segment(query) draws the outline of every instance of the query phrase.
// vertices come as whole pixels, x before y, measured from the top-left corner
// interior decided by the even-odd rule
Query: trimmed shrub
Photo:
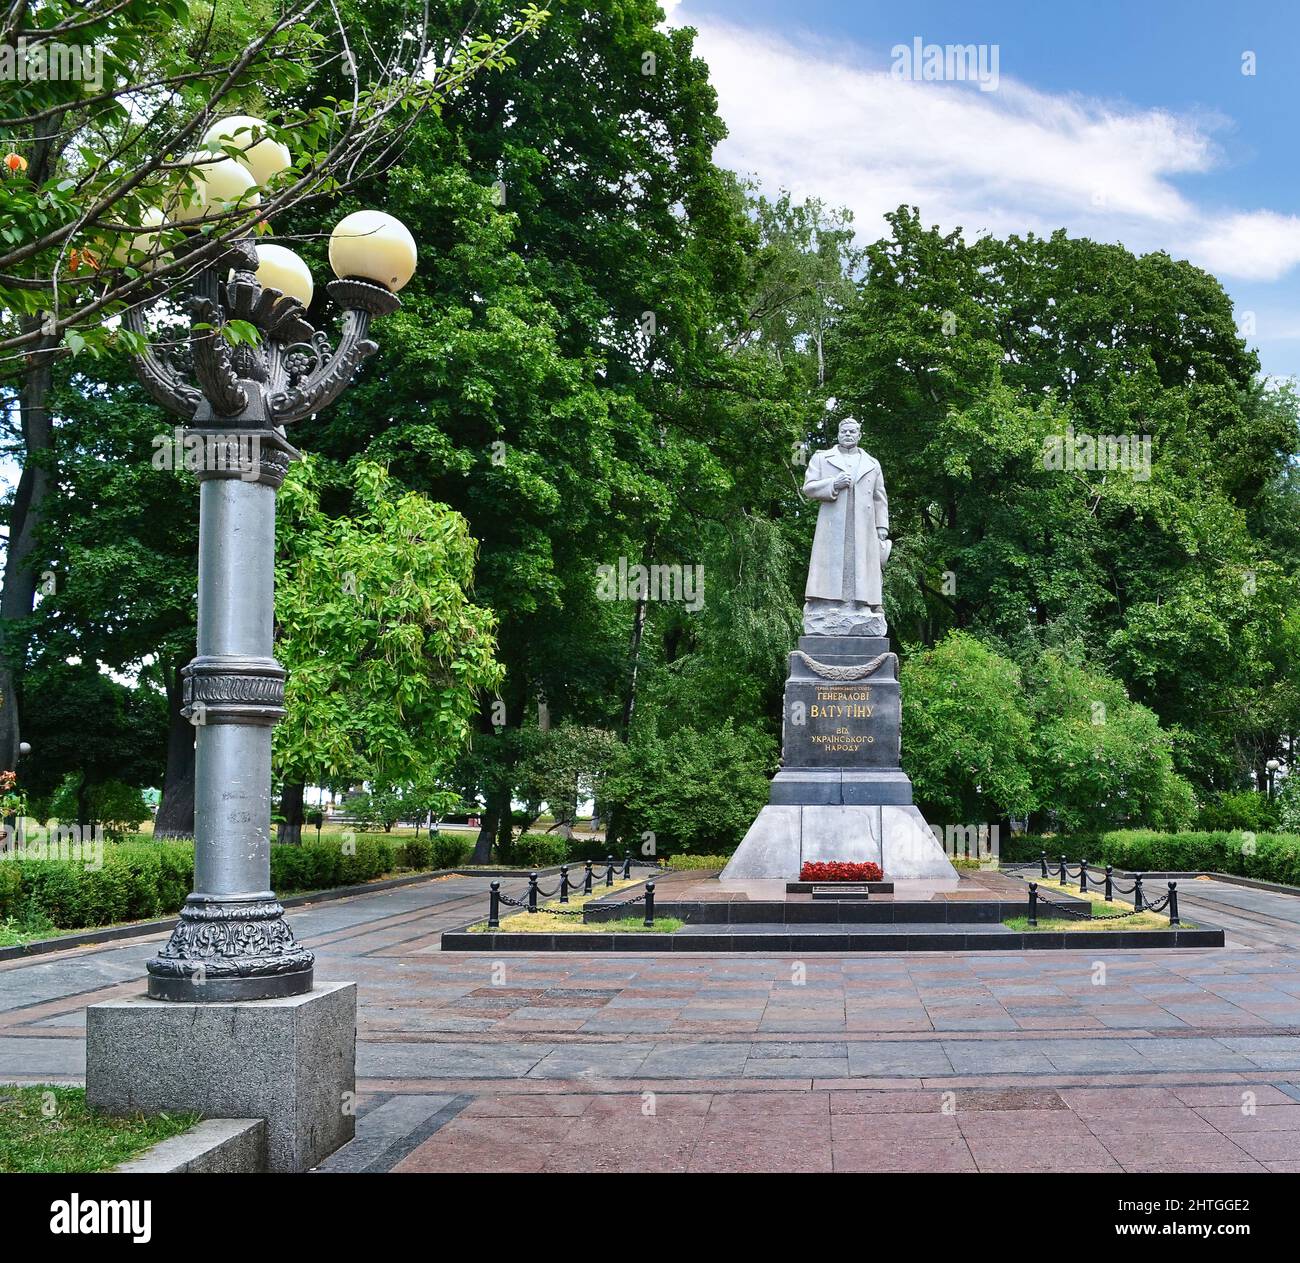
[[[1069,862],[1076,864],[1084,860],[1093,862],[1100,853],[1101,835],[1096,833],[1084,833],[1061,835],[1026,834],[1001,836],[999,846],[999,856],[1002,861],[1010,863],[1038,862],[1042,851],[1046,851],[1049,864],[1056,862],[1063,853]]]
[[[398,867],[420,870],[433,867],[431,860],[433,847],[430,838],[423,836],[418,836],[407,839],[392,839]]]
[[[589,836],[581,838],[571,838],[568,844],[567,858],[569,862],[603,861],[612,853],[611,848],[616,844],[612,842]]]
[[[305,842],[301,845],[273,844],[271,848],[271,880],[273,889],[283,894],[358,884],[382,876],[396,868],[396,848],[391,838],[357,833],[348,839],[334,838]]]
[[[1125,830],[1094,836],[1033,837],[1025,835],[1000,848],[1000,858],[1005,862],[1034,862],[1044,848],[1051,867],[1062,853],[1071,864],[1085,859],[1092,863],[1112,865],[1130,871],[1210,871],[1300,886],[1300,834],[1258,833],[1246,830],[1167,833],[1150,830]]]
[[[508,862],[514,866],[532,868],[548,867],[566,862],[570,857],[570,841],[559,834],[524,833],[511,844]]]
[[[666,862],[669,869],[673,871],[718,870],[724,869],[731,857],[730,855],[694,855],[680,854],[669,857]]]
[[[454,834],[439,834],[431,840],[429,866],[435,869],[448,869],[462,867],[469,861],[474,849],[474,837]]]

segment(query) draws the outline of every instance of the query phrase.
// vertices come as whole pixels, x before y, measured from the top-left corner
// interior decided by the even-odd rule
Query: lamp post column
[[[219,427],[199,423],[189,433],[202,440],[197,656],[185,669],[185,713],[196,728],[195,807],[195,883],[168,944],[148,965],[148,994],[155,999],[199,1001],[250,1000],[302,994],[312,989],[313,955],[297,943],[272,890],[270,877],[271,745],[273,726],[283,715],[285,673],[273,656],[275,525],[275,494],[297,452],[258,416],[261,400],[250,392],[254,406]]]

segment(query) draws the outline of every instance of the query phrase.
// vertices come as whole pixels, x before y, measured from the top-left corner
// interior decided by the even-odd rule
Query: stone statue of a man
[[[847,418],[839,426],[837,446],[814,453],[809,463],[801,492],[820,504],[805,594],[804,627],[805,634],[882,636],[887,633],[882,608],[882,567],[891,550],[886,492],[880,463],[859,448],[860,424]]]

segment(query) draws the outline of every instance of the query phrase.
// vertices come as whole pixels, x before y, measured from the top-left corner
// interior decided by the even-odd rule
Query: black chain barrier
[[[535,871],[529,874],[529,883],[526,899],[516,899],[501,892],[499,880],[490,882],[488,928],[495,929],[500,927],[500,907],[504,905],[521,909],[530,914],[538,912],[537,899],[539,892],[548,898],[558,892],[561,904],[567,902],[568,884],[567,865],[561,867],[561,882],[556,892],[540,892]],[[601,908],[617,909],[644,904],[646,912],[643,924],[648,927],[654,926],[655,882],[647,880],[642,895],[615,903],[600,903]],[[570,909],[553,906],[539,910],[555,916],[582,917],[585,909]],[[591,864],[588,862],[584,885],[584,893],[591,894]],[[612,875],[613,865],[611,860],[610,871]]]
[[[1079,920],[1100,921],[1127,919],[1144,912],[1158,913],[1168,911],[1170,928],[1177,928],[1180,924],[1178,909],[1177,883],[1171,880],[1167,885],[1168,893],[1161,899],[1150,901],[1146,900],[1142,887],[1142,874],[1136,874],[1134,885],[1130,890],[1134,895],[1134,907],[1131,911],[1094,917],[1091,906],[1085,910],[1054,902],[1039,893],[1039,884],[1034,881],[1029,881],[1029,896],[1028,925],[1037,926],[1037,910],[1040,902],[1054,910]],[[1111,898],[1112,889],[1108,865],[1107,874],[1107,902]]]

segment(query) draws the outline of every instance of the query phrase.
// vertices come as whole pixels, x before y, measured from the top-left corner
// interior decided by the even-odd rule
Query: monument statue
[[[882,607],[882,568],[890,552],[888,505],[881,464],[859,447],[860,424],[851,418],[840,422],[837,446],[814,453],[809,463],[802,489],[804,496],[820,504],[805,593],[804,630],[807,635],[856,635],[883,636],[886,630]]]
[[[721,880],[797,879],[803,862],[870,861],[880,865],[887,880],[957,880],[955,871],[913,800],[911,780],[901,768],[901,708],[896,655],[891,651],[882,606],[882,569],[890,551],[888,503],[881,464],[859,447],[860,425],[848,418],[839,425],[837,446],[816,452],[808,464],[802,491],[820,506],[805,590],[803,635],[789,657],[784,703],[782,765],[770,784],[769,799],[721,875]]]

